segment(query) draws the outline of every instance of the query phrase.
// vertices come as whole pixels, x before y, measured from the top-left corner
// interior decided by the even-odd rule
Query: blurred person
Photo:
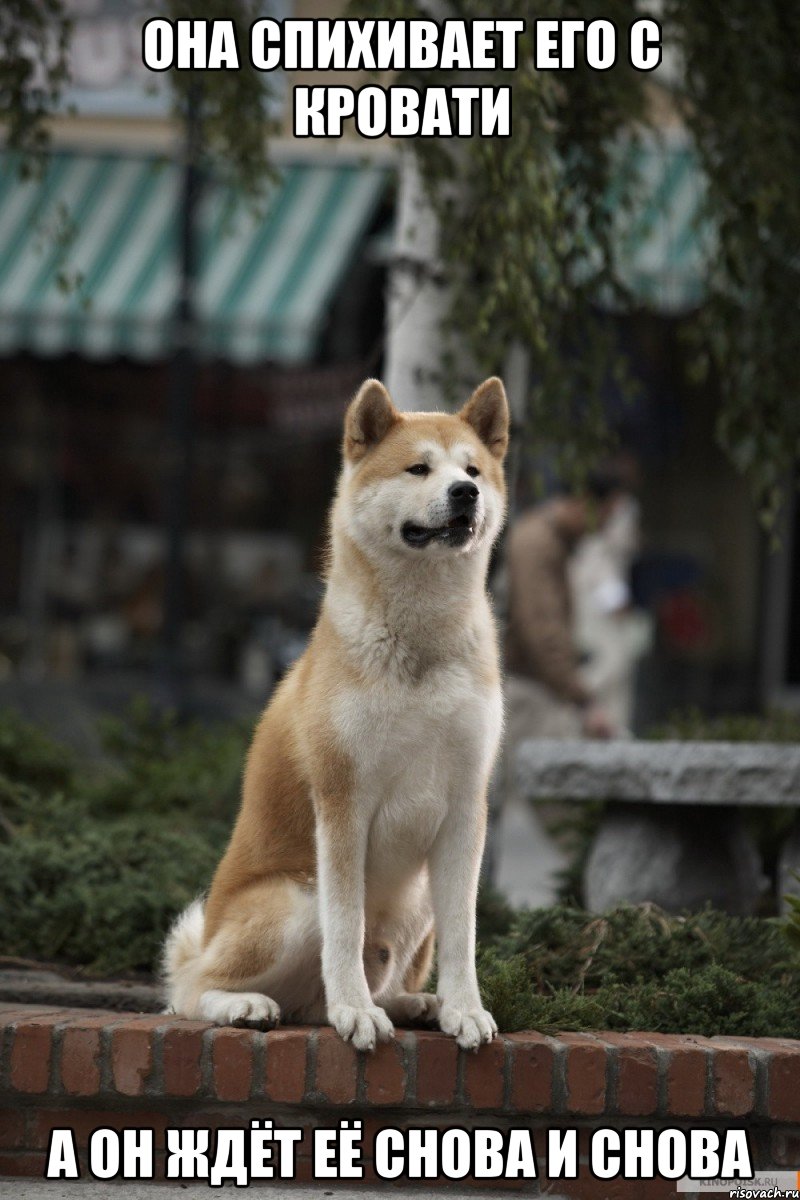
[[[506,577],[508,624],[505,646],[505,730],[502,754],[492,790],[489,838],[485,872],[513,906],[535,907],[556,903],[558,874],[566,865],[566,856],[537,811],[527,804],[515,781],[515,758],[520,743],[529,738],[612,737],[618,729],[581,674],[575,639],[572,591],[569,570],[571,557],[589,532],[606,524],[624,490],[622,481],[613,471],[592,475],[585,495],[562,493],[523,513],[510,529],[506,554]]]
[[[512,747],[523,737],[612,737],[618,729],[581,671],[575,635],[573,598],[569,562],[588,533],[604,529],[625,491],[619,472],[609,469],[591,474],[585,494],[561,493],[524,513],[511,528],[507,546],[508,626],[505,649],[506,665],[507,747]]]
[[[581,662],[581,677],[616,729],[624,732],[631,730],[636,667],[652,642],[652,620],[646,612],[633,606],[630,579],[632,563],[639,550],[641,539],[639,502],[632,493],[619,496],[604,527],[583,538],[570,562],[570,577],[575,617],[575,636]]]

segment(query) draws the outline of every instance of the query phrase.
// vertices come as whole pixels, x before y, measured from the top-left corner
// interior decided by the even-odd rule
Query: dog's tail
[[[203,948],[204,920],[204,900],[198,897],[177,918],[167,934],[161,961],[161,974],[168,1010],[188,1015],[187,1008],[193,1007],[188,1000],[187,992],[194,992],[192,986]]]

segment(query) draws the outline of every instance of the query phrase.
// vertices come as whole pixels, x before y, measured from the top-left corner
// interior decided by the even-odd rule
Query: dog
[[[366,380],[345,414],[342,472],[330,517],[329,558],[321,613],[306,650],[277,688],[255,731],[246,763],[240,815],[205,902],[195,901],[177,920],[167,937],[163,965],[169,1005],[177,1014],[223,1024],[270,1027],[283,1018],[331,1025],[360,1051],[392,1037],[394,1023],[435,1022],[463,1048],[474,1049],[497,1034],[496,1023],[481,1003],[475,967],[476,894],[485,833],[487,788],[501,733],[502,705],[497,638],[486,590],[489,556],[506,514],[503,464],[509,437],[509,413],[503,383],[493,377],[482,384],[457,414],[399,412],[379,380]],[[438,995],[425,992],[434,953],[434,929],[438,952]]]

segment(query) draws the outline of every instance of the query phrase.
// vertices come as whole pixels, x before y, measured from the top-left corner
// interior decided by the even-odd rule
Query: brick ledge
[[[758,1140],[757,1158],[762,1164],[800,1166],[800,1041],[628,1033],[566,1033],[551,1037],[529,1032],[506,1035],[472,1055],[460,1051],[450,1037],[427,1031],[399,1031],[396,1040],[370,1055],[358,1054],[326,1027],[282,1027],[267,1033],[212,1025],[159,1015],[0,1004],[0,1174],[41,1175],[50,1128],[71,1124],[82,1144],[99,1123],[121,1128],[147,1124],[160,1131],[173,1124],[223,1126],[270,1114],[279,1122],[311,1127],[344,1117],[360,1117],[368,1127],[427,1123],[494,1126],[572,1124],[589,1129],[603,1124],[726,1128],[745,1125]],[[575,1196],[593,1196],[591,1181],[584,1178],[574,1184]],[[655,1188],[647,1196],[675,1194]],[[640,1194],[628,1188],[618,1195]]]
[[[453,1040],[437,1032],[400,1030],[395,1041],[368,1055],[356,1053],[327,1027],[281,1027],[268,1033],[213,1025],[162,1015],[0,1004],[0,1094],[6,1097],[91,1098],[198,1100],[239,1103],[260,1099],[287,1105],[339,1106],[360,1105],[523,1114],[748,1118],[800,1122],[800,1041],[638,1033],[564,1033],[553,1037],[527,1032],[505,1035],[473,1054],[459,1051]]]

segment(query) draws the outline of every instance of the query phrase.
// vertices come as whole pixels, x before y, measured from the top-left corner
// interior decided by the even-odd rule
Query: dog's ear
[[[386,389],[381,382],[375,379],[369,379],[364,382],[347,410],[344,429],[344,454],[348,460],[355,462],[362,458],[369,450],[380,442],[394,425],[401,419],[400,413],[396,410]]]
[[[509,438],[509,408],[503,383],[498,377],[490,377],[476,389],[471,398],[460,411],[459,416],[472,427],[482,441],[496,458],[502,460],[506,454]]]

